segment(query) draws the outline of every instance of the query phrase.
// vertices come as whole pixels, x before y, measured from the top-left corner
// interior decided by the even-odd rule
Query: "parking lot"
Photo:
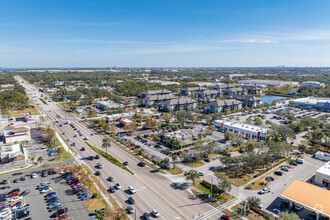
[[[56,192],[56,196],[58,197],[61,204],[62,208],[68,208],[68,216],[74,219],[92,219],[92,217],[89,217],[89,212],[80,199],[75,195],[73,195],[70,186],[66,184],[64,179],[61,178],[58,174],[54,174],[46,177],[42,177],[38,174],[36,179],[32,179],[29,175],[25,181],[21,181],[18,183],[13,183],[12,181],[7,185],[1,189],[1,194],[14,188],[20,188],[20,193],[28,189],[32,192],[23,197],[25,203],[29,204],[30,218],[33,219],[49,219],[53,212],[49,212],[47,209],[47,205],[44,199],[44,195],[48,193],[42,193],[35,187],[42,182],[50,182],[51,186],[53,192]]]

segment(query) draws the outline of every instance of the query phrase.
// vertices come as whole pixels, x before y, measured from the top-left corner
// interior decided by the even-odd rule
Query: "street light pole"
[[[100,170],[99,181],[99,197],[101,196],[100,193],[101,195],[100,190],[100,180],[101,172]]]

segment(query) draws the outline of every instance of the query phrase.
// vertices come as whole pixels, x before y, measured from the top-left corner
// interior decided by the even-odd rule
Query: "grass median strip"
[[[134,175],[134,171],[133,173],[129,168],[124,165],[116,158],[99,149],[96,147],[95,147],[89,143],[90,142],[85,141],[86,144],[97,153],[99,154],[112,163],[122,168],[127,171],[133,175]]]

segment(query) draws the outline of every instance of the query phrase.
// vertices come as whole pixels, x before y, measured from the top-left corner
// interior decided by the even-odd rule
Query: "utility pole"
[[[211,200],[213,200],[213,177],[211,177]]]
[[[101,196],[100,193],[101,195],[100,190],[100,184],[101,186],[100,181],[101,172],[100,170],[99,181],[99,197],[101,197]]]

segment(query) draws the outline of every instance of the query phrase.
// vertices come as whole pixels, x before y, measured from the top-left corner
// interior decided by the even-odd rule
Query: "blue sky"
[[[113,66],[124,67],[170,67],[273,66],[281,65],[290,66],[330,66],[330,1],[326,0],[202,0],[71,0],[0,0],[0,67],[109,67]]]

